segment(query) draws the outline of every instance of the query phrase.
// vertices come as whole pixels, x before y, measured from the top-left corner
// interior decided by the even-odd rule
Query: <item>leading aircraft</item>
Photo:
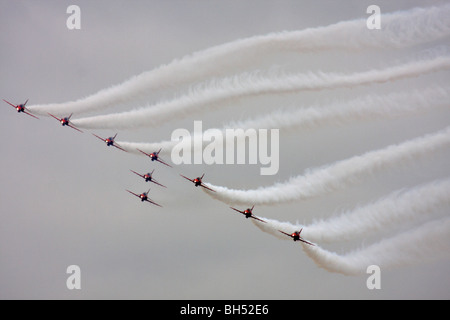
[[[154,170],[150,173],[142,174],[135,172],[137,171],[130,170],[130,171],[143,178],[144,180],[145,178],[145,182],[149,182],[149,181],[161,186],[165,188],[167,188],[167,187],[161,184],[155,180],[153,178],[153,174]]]
[[[18,113],[24,113],[37,119],[39,119],[39,118],[32,114],[26,111],[26,107],[25,107],[28,101],[28,98],[23,104],[15,105],[3,99],[3,101],[4,101],[16,109]]]
[[[159,151],[151,153],[151,154],[145,152],[139,149],[136,149],[147,156],[151,158],[151,161],[157,161],[167,166],[171,167],[173,167],[159,159],[159,153],[160,153],[162,149],[159,149]]]
[[[246,210],[242,211],[239,210],[235,208],[231,207],[230,208],[244,215],[248,220],[248,218],[252,218],[256,220],[260,221],[264,223],[266,223],[267,222],[253,215],[252,210],[253,212],[254,206],[251,208],[247,208]]]
[[[108,145],[106,146],[113,146],[123,151],[127,152],[126,150],[121,147],[114,141],[117,135],[117,132],[113,137],[109,137],[105,139],[105,138],[100,137],[97,135],[93,134],[94,136],[103,141]]]
[[[141,203],[142,202],[146,201],[152,204],[156,205],[160,207],[163,207],[160,205],[148,198],[148,193],[150,192],[150,188],[147,192],[142,192],[144,193],[140,194],[139,195],[131,191],[127,190],[125,190],[132,194],[141,199]]]
[[[294,241],[300,241],[306,243],[310,245],[315,246],[313,243],[307,241],[300,236],[301,233],[303,228],[298,231],[295,231],[295,232],[291,234],[284,232],[280,230],[277,230],[280,232],[292,238],[293,238]]]
[[[69,117],[59,118],[49,113],[48,114],[60,122],[62,126],[67,126],[72,128],[80,132],[84,132],[74,126],[70,124],[70,119],[73,114],[73,113],[68,116]]]
[[[208,187],[202,183],[202,180],[205,174],[203,173],[204,174],[200,177],[194,178],[196,179],[191,179],[185,176],[180,174],[180,176],[181,176],[186,179],[192,182],[193,182],[196,187],[200,186],[211,191],[216,192],[216,191]]]

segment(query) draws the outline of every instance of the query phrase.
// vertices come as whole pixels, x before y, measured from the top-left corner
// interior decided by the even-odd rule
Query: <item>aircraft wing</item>
[[[117,148],[125,152],[129,152],[127,151],[114,142],[113,143],[112,145]]]
[[[130,170],[130,171],[143,178],[144,178],[144,175],[142,175],[132,170]]]
[[[253,215],[250,217],[261,222],[265,223],[267,222]]]
[[[280,232],[290,237],[292,237],[291,234],[289,234],[280,230],[277,230]]]
[[[194,180],[189,178],[185,176],[180,174],[180,176],[181,176],[186,179],[192,182],[194,182]]]
[[[202,183],[201,186],[204,188],[209,190],[213,192],[217,192],[216,191],[206,186]]]
[[[49,115],[59,121],[63,120],[59,118],[49,113],[48,112]]]
[[[231,207],[230,208],[240,213],[245,214],[244,211],[241,211],[235,208]]]
[[[141,197],[137,194],[131,191],[127,190],[125,190],[132,194],[139,198]]]
[[[307,241],[302,238],[298,239],[303,242],[312,246],[316,246],[312,243]]]
[[[40,119],[38,117],[26,111],[24,111],[24,113],[37,119]]]
[[[97,135],[92,133],[93,135],[104,142],[107,140],[103,138],[102,138]]]
[[[169,167],[173,167],[172,166],[166,163],[159,159],[157,159],[155,160]]]
[[[137,150],[146,155],[150,157],[150,154],[147,153],[139,149],[137,149]]]
[[[146,201],[157,206],[162,207],[161,205],[157,204],[158,203],[151,201],[153,200],[146,199],[148,200],[144,200]]]
[[[162,187],[167,188],[167,187],[161,184],[153,179],[150,181]]]
[[[68,124],[69,128],[70,126],[71,128],[76,130],[82,133],[84,132],[79,129],[75,127],[70,124]]]
[[[9,102],[3,99],[3,101],[4,101],[13,107],[15,108],[18,107]]]

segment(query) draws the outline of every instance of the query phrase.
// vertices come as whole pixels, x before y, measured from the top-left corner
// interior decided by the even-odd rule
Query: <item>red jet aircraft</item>
[[[150,154],[149,154],[139,149],[136,149],[147,156],[151,158],[151,161],[157,161],[167,166],[171,167],[173,167],[159,159],[159,154],[162,149],[161,148],[158,152],[154,152]]]
[[[70,114],[70,116],[69,117],[59,118],[49,113],[48,114],[60,122],[62,126],[67,126],[72,128],[80,132],[84,132],[82,131],[70,124],[70,119],[73,114],[74,113]]]
[[[191,179],[185,176],[180,174],[180,176],[181,176],[186,179],[192,182],[193,182],[196,187],[200,186],[211,191],[216,192],[216,191],[206,186],[202,183],[202,180],[205,174],[204,174],[200,177],[194,178],[196,179]]]
[[[150,190],[150,188],[148,191],[143,193],[139,195],[131,191],[127,190],[125,190],[132,194],[141,199],[141,203],[142,202],[146,201],[152,204],[156,205],[160,207],[162,207],[162,206],[154,202],[150,199],[148,198],[148,194]]]
[[[315,245],[303,239],[300,235],[302,231],[302,229],[298,230],[300,231],[295,231],[294,233],[290,234],[287,233],[279,230],[278,231],[292,238],[293,238],[294,241],[301,241],[310,245],[314,246]]]
[[[17,110],[17,112],[21,113],[21,112],[33,117],[37,119],[39,119],[39,118],[30,113],[26,111],[25,105],[27,104],[28,100],[28,98],[24,104],[15,105],[3,99],[3,101],[4,101],[13,107]]]
[[[145,182],[149,182],[149,181],[161,186],[165,188],[167,188],[167,187],[161,184],[155,180],[153,179],[153,175],[154,169],[151,173],[141,174],[140,174],[132,170],[129,170],[132,172],[141,177],[145,179]]]
[[[264,223],[266,223],[267,222],[257,217],[252,214],[252,209],[253,211],[254,205],[251,209],[249,208],[243,211],[241,211],[235,208],[231,207],[230,208],[238,212],[243,214],[248,220],[248,218],[252,218],[256,220],[260,221]]]
[[[102,138],[94,134],[93,135],[99,139],[103,141],[108,145],[106,146],[113,146],[123,151],[127,152],[126,150],[122,148],[117,144],[116,145],[115,141],[114,141],[117,135],[117,133],[112,137],[106,138]]]

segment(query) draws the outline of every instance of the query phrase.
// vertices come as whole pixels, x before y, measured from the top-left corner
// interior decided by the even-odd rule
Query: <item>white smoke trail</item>
[[[339,125],[358,120],[392,118],[414,113],[422,112],[441,107],[450,100],[450,88],[435,87],[435,86],[407,92],[395,93],[384,95],[377,95],[371,94],[364,97],[354,99],[349,101],[333,103],[328,106],[313,106],[292,111],[277,111],[254,119],[228,124],[224,129],[220,129],[223,137],[226,137],[225,132],[226,128],[255,129],[273,129],[291,130],[308,129],[329,124]],[[192,143],[196,139],[202,139],[202,134],[192,133],[191,138],[187,138],[182,141],[165,141],[149,143],[141,142],[130,142],[120,141],[119,144],[128,151],[138,153],[137,149],[149,152],[161,149],[163,153],[170,153],[174,146],[179,145],[188,148],[193,145],[203,146],[212,142]],[[202,152],[202,148],[199,150],[195,149],[194,152]],[[244,132],[236,132],[236,136]],[[222,140],[222,144],[228,142]],[[213,143],[219,142],[214,139]]]
[[[220,186],[204,183],[217,192],[204,191],[212,197],[229,204],[274,204],[291,201],[310,198],[349,186],[364,177],[398,164],[405,164],[442,148],[448,147],[450,140],[450,126],[438,132],[407,141],[397,145],[392,145],[382,149],[368,152],[362,155],[339,161],[331,165],[307,172],[303,175],[295,177],[284,183],[278,183],[269,187],[262,187],[251,190],[235,190]]]
[[[310,258],[320,267],[331,272],[341,273],[347,275],[356,275],[366,273],[367,267],[371,265],[376,265],[383,269],[406,266],[423,262],[429,260],[450,257],[450,218],[443,218],[445,219],[436,220],[429,222],[415,229],[400,234],[391,238],[385,239],[366,248],[362,249],[343,255],[328,251],[318,246],[312,246],[302,243],[303,249]]]
[[[177,119],[181,119],[196,112],[221,106],[218,102],[229,101],[239,98],[272,93],[283,93],[351,87],[376,83],[383,83],[410,77],[414,77],[433,72],[450,69],[450,56],[442,56],[421,61],[412,62],[380,70],[371,70],[364,72],[350,74],[328,73],[311,73],[271,78],[263,78],[258,76],[246,74],[222,80],[215,85],[211,85],[201,90],[192,91],[188,94],[176,99],[159,103],[148,107],[125,112],[90,117],[73,120],[73,124],[79,127],[90,129],[94,128],[103,129],[124,129],[150,126],[154,127]]]
[[[292,224],[288,222],[281,222],[272,219],[262,218],[267,223],[261,223],[255,220],[255,225],[263,231],[281,238],[289,240],[290,238],[284,236],[277,230],[281,230],[288,233],[292,233],[303,228],[302,237],[309,241],[321,243],[352,240],[358,237],[371,235],[401,223],[423,219],[440,208],[450,205],[450,179],[445,180],[436,181],[401,192],[393,192],[388,196],[373,203],[325,220],[321,220],[308,225],[304,225]]]
[[[379,95],[373,94],[343,102],[337,102],[325,107],[317,106],[313,106],[288,112],[284,111],[277,111],[260,117],[256,119],[234,122],[226,127],[245,128],[277,128],[285,130],[308,129],[330,124],[335,125],[340,125],[359,120],[392,118],[420,112],[429,111],[434,108],[438,108],[448,103],[450,96],[450,88],[443,88],[435,86],[407,92],[397,92],[384,95]]]
[[[193,54],[133,77],[125,82],[100,91],[87,97],[74,101],[50,104],[29,106],[31,112],[46,115],[48,111],[62,116],[73,112],[78,114],[120,105],[144,104],[149,102],[149,98],[155,91],[201,80],[212,76],[217,77],[247,69],[252,65],[257,65],[259,61],[266,57],[282,52],[304,52],[333,49],[348,50],[355,50],[365,48],[394,48],[410,46],[443,38],[450,34],[450,5],[443,5],[438,7],[417,8],[406,11],[390,13],[383,13],[383,32],[371,32],[366,25],[366,18],[341,22],[325,27],[312,28],[298,31],[274,33],[239,40],[214,47]]]
[[[337,217],[319,221],[308,226],[304,231],[303,236],[316,242],[332,242],[338,240],[348,240],[360,236],[366,236],[403,222],[412,221],[418,218],[422,218],[439,208],[450,204],[450,180],[443,180],[445,181],[436,182],[401,193],[395,193],[386,198],[369,205],[359,208],[349,213],[345,213]]]
[[[303,232],[303,236],[315,242],[332,242],[338,240],[349,240],[359,236],[368,236],[389,227],[415,220],[426,216],[440,208],[450,204],[450,180],[444,180],[435,182],[400,193],[396,192],[387,197],[376,202],[347,213],[329,219],[316,222],[308,226]]]

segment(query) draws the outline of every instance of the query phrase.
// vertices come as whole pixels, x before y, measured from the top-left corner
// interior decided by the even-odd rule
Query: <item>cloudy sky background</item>
[[[88,132],[83,134],[60,126],[54,119],[42,117],[38,120],[17,113],[5,103],[0,110],[2,146],[0,161],[0,298],[76,299],[81,298],[210,299],[445,298],[450,298],[448,251],[439,261],[382,271],[382,290],[367,290],[366,276],[346,276],[319,269],[296,242],[280,240],[262,232],[250,222],[179,177],[178,172],[193,177],[206,172],[205,180],[217,185],[246,189],[284,181],[307,170],[440,130],[449,124],[449,109],[396,119],[370,121],[297,132],[280,132],[280,172],[275,176],[259,176],[259,166],[234,165],[228,166],[184,165],[171,169],[151,162],[146,158],[108,148]],[[15,103],[30,99],[29,105],[75,100],[191,53],[241,38],[287,30],[300,30],[368,16],[365,9],[372,4],[379,4],[382,13],[444,3],[440,1],[199,1],[76,1],[81,9],[81,30],[68,31],[66,9],[73,1],[0,1],[0,71],[0,97]],[[254,214],[283,221],[307,223],[374,201],[397,189],[410,187],[449,175],[450,151],[446,149],[416,162],[377,174],[350,188],[306,201],[256,208]],[[217,112],[200,114],[154,128],[119,131],[118,140],[152,142],[169,139],[173,129],[181,128],[193,129],[193,120],[203,120],[204,127],[219,127],[232,120],[243,120],[279,106],[286,107],[350,99],[366,93],[399,91],[449,82],[449,71],[385,84],[359,88],[243,99]],[[264,67],[281,69],[288,62],[300,71],[352,72],[385,67],[425,54],[424,50],[447,43],[447,38],[439,42],[400,50],[372,50],[351,54],[340,52],[283,56]],[[156,179],[169,187],[165,189],[152,185],[151,198],[165,207],[161,208],[141,203],[124,190],[143,192],[149,187],[128,169],[144,172],[154,169]],[[82,289],[71,291],[66,288],[66,267],[79,264],[82,274]],[[328,245],[326,249],[342,253],[369,245],[375,239],[367,238],[349,243]],[[169,88],[161,96],[155,95],[155,101],[183,93]],[[91,130],[99,135],[108,136],[117,132],[109,130]],[[406,230],[410,225],[400,225],[397,230]],[[446,215],[447,208],[436,214]]]

